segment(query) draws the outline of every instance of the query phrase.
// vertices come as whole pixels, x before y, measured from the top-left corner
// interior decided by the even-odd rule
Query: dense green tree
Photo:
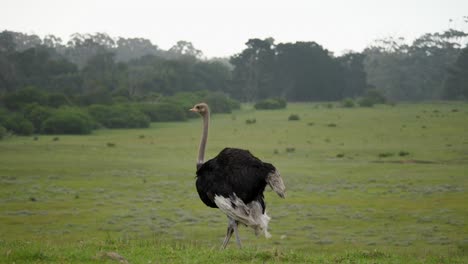
[[[246,44],[247,48],[242,51],[242,52],[231,57],[230,61],[234,66],[233,77],[234,81],[230,93],[238,99],[250,101],[268,97],[274,84],[275,64],[275,46],[273,38],[268,38],[263,40],[259,39],[250,39]]]
[[[116,102],[129,102],[144,101],[156,103],[165,97],[187,92],[205,91],[209,93],[225,94],[244,101],[256,101],[268,98],[281,98],[298,101],[337,100],[347,97],[360,97],[372,86],[391,100],[416,100],[439,99],[443,95],[447,98],[465,98],[463,85],[465,73],[460,44],[468,37],[464,31],[448,30],[441,33],[426,34],[405,45],[404,40],[391,38],[382,40],[362,53],[351,52],[337,57],[316,42],[275,43],[273,38],[259,39],[249,39],[244,50],[228,59],[205,60],[201,51],[188,41],[179,41],[167,51],[161,50],[149,40],[138,38],[113,38],[104,33],[86,34],[74,34],[67,43],[50,34],[42,39],[35,35],[6,31],[0,32],[0,97],[3,103],[13,110],[18,111],[31,102],[19,100],[17,92],[26,87],[34,87],[48,94],[46,102],[39,102],[41,96],[34,100],[42,105],[57,107],[64,104],[112,104]]]
[[[343,93],[343,77],[341,68],[338,62],[332,57],[328,51],[318,44],[314,42],[297,42],[293,44],[291,43],[279,44],[277,47],[277,55],[278,73],[279,81],[276,83],[281,85],[287,98],[293,100],[305,101],[314,100],[335,100],[340,99]]]
[[[42,129],[42,123],[52,115],[53,111],[49,108],[45,106],[40,105],[37,103],[34,103],[27,105],[23,110],[24,117],[32,123],[34,127],[34,132],[39,133]]]
[[[342,68],[344,81],[343,93],[341,94],[342,98],[353,97],[361,96],[368,87],[367,80],[367,76],[364,67],[364,63],[365,55],[361,53],[351,52],[337,58]]]
[[[12,34],[6,31],[0,32],[0,94],[7,92],[11,92],[17,85],[18,79],[15,60],[14,59],[15,50],[16,46],[14,42],[14,39]]]
[[[152,44],[150,40],[141,38],[120,38],[116,42],[117,46],[114,51],[116,55],[116,60],[120,62],[121,61],[127,62],[133,59],[137,59],[146,55],[156,55],[159,51],[157,46]]]
[[[200,58],[204,55],[203,54],[201,50],[196,49],[192,43],[187,41],[178,41],[175,45],[170,48],[168,52],[170,56],[174,56],[176,58],[185,57]]]
[[[373,46],[363,51],[366,55],[365,64],[365,68],[368,78],[368,82],[379,90],[385,93],[387,97],[393,100],[429,100],[441,98],[447,68],[454,63],[460,51],[460,42],[467,38],[468,34],[462,31],[450,30],[440,33],[429,33],[422,36],[413,41],[411,45],[405,44],[404,39],[398,39],[390,38],[381,40]]]
[[[82,71],[83,81],[84,81],[82,89],[87,93],[102,89],[108,91],[112,91],[118,88],[118,67],[115,61],[115,54],[110,52],[101,52],[90,58],[84,67]]]
[[[468,44],[461,52],[456,61],[448,70],[448,75],[444,87],[444,98],[449,99],[461,99],[468,100]]]
[[[22,110],[25,106],[29,104],[36,103],[40,105],[47,105],[47,94],[42,90],[36,87],[29,86],[27,87],[11,93],[6,94],[2,99],[3,105],[9,109],[9,110],[16,111]]]

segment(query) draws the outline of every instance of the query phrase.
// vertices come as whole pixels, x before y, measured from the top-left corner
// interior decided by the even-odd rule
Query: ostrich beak
[[[189,108],[189,111],[194,112],[198,112],[195,108],[191,108],[190,110]]]

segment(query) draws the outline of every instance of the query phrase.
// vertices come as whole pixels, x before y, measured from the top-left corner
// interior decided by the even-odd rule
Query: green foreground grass
[[[86,136],[39,136],[36,141],[31,137],[11,137],[0,141],[0,263],[79,263],[117,261],[108,252],[115,252],[131,263],[212,263],[221,262],[242,263],[283,262],[354,263],[468,263],[468,192],[468,105],[461,103],[434,103],[430,104],[406,104],[368,108],[328,108],[320,104],[290,104],[286,110],[256,111],[248,106],[232,114],[213,116],[207,152],[207,157],[213,157],[223,148],[229,146],[249,149],[262,160],[273,163],[280,170],[288,189],[288,197],[283,201],[267,190],[266,196],[272,239],[257,238],[246,227],[239,230],[245,248],[239,251],[232,242],[226,251],[219,250],[228,220],[217,210],[205,207],[199,199],[194,186],[195,164],[201,128],[200,120],[178,123],[153,123],[150,129],[118,130],[100,130]],[[287,121],[290,114],[299,114],[299,121]],[[246,124],[246,119],[256,119],[256,124]]]

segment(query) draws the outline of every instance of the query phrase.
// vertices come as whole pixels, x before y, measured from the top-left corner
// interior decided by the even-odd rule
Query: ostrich
[[[256,235],[262,233],[268,238],[271,236],[267,229],[270,218],[265,211],[265,204],[263,192],[267,184],[283,199],[285,196],[285,187],[282,179],[279,173],[272,164],[263,162],[254,156],[247,150],[232,148],[225,148],[213,159],[204,162],[205,150],[207,141],[210,116],[209,108],[206,103],[196,104],[190,111],[199,113],[203,119],[203,131],[198,154],[196,187],[201,200],[208,206],[214,208],[218,208],[227,215],[228,219],[227,233],[222,245],[222,250],[226,247],[233,233],[235,234],[237,244],[240,249],[242,247],[238,231],[238,224],[240,223],[254,229]]]

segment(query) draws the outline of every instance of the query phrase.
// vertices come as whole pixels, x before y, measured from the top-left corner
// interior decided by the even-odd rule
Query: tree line
[[[74,34],[66,44],[60,38],[50,35],[43,38],[18,32],[4,31],[0,33],[0,96],[28,87],[35,87],[46,92],[62,94],[81,104],[109,103],[115,100],[136,100],[169,96],[182,92],[208,91],[224,93],[240,101],[255,101],[275,97],[293,101],[329,101],[362,96],[367,90],[374,89],[393,101],[408,100],[466,99],[468,94],[466,86],[466,32],[450,29],[440,33],[427,33],[407,45],[401,38],[390,38],[377,41],[361,52],[348,52],[341,56],[337,56],[316,42],[275,43],[273,38],[247,40],[245,50],[228,58],[205,59],[202,52],[186,41],[180,41],[168,50],[163,50],[149,40],[141,38],[113,38],[104,33],[88,34]]]

